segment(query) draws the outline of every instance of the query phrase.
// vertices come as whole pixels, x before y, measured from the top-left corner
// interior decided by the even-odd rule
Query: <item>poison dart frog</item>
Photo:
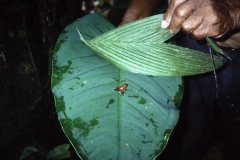
[[[124,83],[126,84],[121,85],[123,86],[118,87],[117,86],[114,90],[119,92],[120,94],[124,92],[128,86],[128,84]]]

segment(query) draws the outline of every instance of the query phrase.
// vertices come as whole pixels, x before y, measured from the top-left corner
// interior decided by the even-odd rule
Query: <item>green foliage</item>
[[[30,146],[26,146],[24,149],[20,158],[20,160],[29,159],[34,157],[31,157],[31,155],[38,152],[38,149],[34,148],[36,147]]]
[[[192,50],[174,45],[165,43],[162,43],[174,36],[170,34],[169,29],[164,29],[160,27],[160,21],[163,17],[163,13],[158,15],[152,16],[123,26],[112,30],[100,35],[95,38],[91,40],[84,40],[81,36],[81,32],[79,32],[80,37],[82,41],[83,41],[99,54],[102,57],[121,69],[135,73],[139,73],[148,75],[161,76],[182,76],[198,74],[206,72],[212,71],[212,61],[209,55],[202,52]],[[214,56],[215,67],[218,68],[223,65],[222,59],[217,56]]]
[[[74,22],[66,27],[60,36],[55,47],[53,63],[52,84],[52,88],[55,98],[55,103],[59,119],[64,132],[79,155],[83,159],[154,159],[157,155],[161,153],[166,145],[172,130],[177,122],[179,112],[178,107],[180,103],[183,91],[182,77],[159,77],[133,73],[118,68],[97,55],[90,47],[80,40],[76,28],[77,26],[85,40],[90,40],[102,34],[115,28],[115,27],[99,14],[95,13],[84,17]],[[125,83],[129,84],[126,91],[120,94],[115,88],[120,86]]]
[[[54,148],[54,149],[49,152],[46,158],[47,160],[51,159],[55,159],[59,160],[61,159],[70,158],[71,156],[71,154],[68,150],[70,146],[70,144],[63,144],[61,145],[60,145]]]
[[[220,48],[218,46],[216,43],[215,41],[214,43],[214,40],[208,37],[206,37],[206,39],[209,44],[213,49],[215,52],[220,54],[226,57],[231,60],[230,56],[226,53]]]

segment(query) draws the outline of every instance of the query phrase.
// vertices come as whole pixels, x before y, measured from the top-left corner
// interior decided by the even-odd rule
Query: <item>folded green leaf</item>
[[[125,25],[111,30],[107,32],[96,37],[93,41],[98,42],[107,42],[111,41],[122,42],[128,42],[132,43],[133,42],[138,43],[136,42],[147,43],[160,43],[164,42],[174,36],[170,33],[168,28],[165,29],[160,27],[160,24],[163,17],[163,14],[159,14],[157,15],[151,16]]]
[[[214,40],[208,37],[206,37],[207,42],[208,42],[215,52],[216,52],[223,55],[229,59],[231,60],[230,56],[226,53],[220,48],[218,46],[216,43],[217,42],[212,41]]]
[[[88,44],[104,58],[119,68],[130,72],[158,76],[175,76],[192,75],[212,71],[212,62],[210,56],[201,52],[188,49],[169,44],[164,43],[160,44],[154,43],[133,43],[111,42],[106,42],[102,43],[100,42],[96,44],[92,41],[88,41]],[[221,59],[215,56],[214,61],[217,69],[223,64]]]
[[[213,70],[211,57],[209,55],[202,52],[192,50],[174,45],[162,43],[174,36],[170,34],[169,29],[164,29],[160,27],[160,22],[162,18],[162,14],[153,16],[140,20],[134,22],[112,30],[100,35],[95,38],[91,40],[84,40],[79,31],[80,39],[98,53],[102,57],[119,68],[128,71],[135,73],[158,76],[182,76],[198,74],[208,72]],[[218,68],[223,65],[222,59],[217,56],[214,56],[215,67]]]

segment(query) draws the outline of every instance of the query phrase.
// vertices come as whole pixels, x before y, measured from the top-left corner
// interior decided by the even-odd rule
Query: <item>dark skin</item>
[[[131,0],[129,4],[129,6],[123,17],[122,21],[120,25],[120,26],[131,22],[136,20],[144,18],[150,16],[155,7],[156,6],[161,2],[158,0]]]
[[[240,48],[240,0],[171,0],[168,8],[164,16],[162,24],[161,23],[162,28],[170,27],[170,32],[175,34],[181,30],[187,34],[189,34],[193,39],[198,40],[202,39],[206,37],[213,37],[218,44],[223,47]],[[159,5],[159,0],[131,0],[130,4],[128,9],[124,15],[121,25],[140,19],[145,17],[150,16],[155,6]]]

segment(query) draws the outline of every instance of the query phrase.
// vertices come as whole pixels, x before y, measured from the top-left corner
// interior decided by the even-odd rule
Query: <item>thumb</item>
[[[170,0],[170,2],[167,10],[165,14],[164,15],[161,25],[162,28],[167,28],[169,25],[172,19],[172,17],[176,8],[181,4],[187,0]]]

